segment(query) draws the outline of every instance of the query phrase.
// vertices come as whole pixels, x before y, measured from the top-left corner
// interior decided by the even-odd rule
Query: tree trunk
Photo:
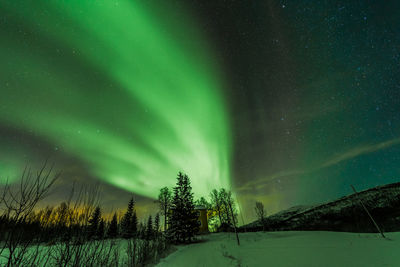
[[[231,203],[228,203],[229,208],[232,218],[234,229],[237,241],[238,246],[240,246],[240,242],[237,231],[235,217],[234,219],[233,211]],[[228,219],[229,217],[229,211],[228,213]]]
[[[363,203],[361,199],[362,198],[359,198],[358,199],[360,203],[369,217],[372,221],[375,226],[380,233],[383,238],[386,238],[382,231],[379,227],[377,223],[375,221],[372,216],[367,209]],[[358,193],[355,189],[353,185],[351,185],[351,187],[358,198],[358,196]]]

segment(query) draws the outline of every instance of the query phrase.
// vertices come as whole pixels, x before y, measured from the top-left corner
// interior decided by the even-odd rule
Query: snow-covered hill
[[[234,233],[221,233],[202,236],[204,242],[183,246],[179,246],[178,250],[161,260],[157,266],[166,267],[208,266],[213,267],[235,266],[250,267],[265,266],[284,267],[321,266],[327,267],[334,266],[364,267],[373,266],[400,266],[400,254],[397,250],[400,246],[400,233],[387,233],[390,240],[381,238],[378,234],[365,234],[334,232],[308,231],[287,231],[283,232],[257,232],[239,233],[241,245],[237,245]]]
[[[266,225],[268,230],[327,230],[357,232],[376,232],[376,229],[359,202],[362,201],[379,225],[385,231],[400,231],[400,183],[395,183],[376,187],[358,193],[346,196],[334,201],[319,205],[311,206],[297,206],[270,216],[267,218]],[[242,227],[241,230],[253,231],[262,230],[262,225],[258,220]]]

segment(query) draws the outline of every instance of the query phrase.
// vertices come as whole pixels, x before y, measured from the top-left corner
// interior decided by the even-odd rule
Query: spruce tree
[[[134,201],[133,196],[129,201],[127,210],[123,217],[121,222],[121,226],[122,236],[125,238],[129,238],[133,236],[131,225],[134,208]]]
[[[100,207],[96,207],[90,219],[89,220],[88,232],[89,238],[93,238],[96,234],[98,230],[98,226],[101,218],[101,212]]]
[[[105,224],[103,219],[101,219],[99,223],[99,224],[96,235],[97,238],[102,239],[104,238]]]
[[[170,227],[168,230],[168,237],[172,240],[177,243],[186,242],[190,242],[198,231],[199,227],[198,221],[198,217],[194,209],[193,193],[190,191],[192,190],[188,176],[183,174],[180,171],[178,174],[176,187],[175,185],[174,190],[174,195],[172,203],[172,211],[170,215]]]
[[[153,237],[153,226],[152,217],[153,216],[149,215],[146,229],[146,238],[147,240],[151,240]]]
[[[142,222],[140,222],[138,226],[137,235],[139,239],[146,239],[146,229],[147,231],[146,225]]]
[[[107,233],[107,237],[112,238],[116,238],[118,234],[118,227],[117,216],[115,212],[113,216],[113,217],[110,223]]]
[[[131,223],[131,232],[133,236],[137,236],[138,227],[138,223],[136,211],[134,211],[132,216]]]
[[[157,213],[154,220],[154,230],[156,237],[157,237],[160,230],[160,217],[159,213]]]

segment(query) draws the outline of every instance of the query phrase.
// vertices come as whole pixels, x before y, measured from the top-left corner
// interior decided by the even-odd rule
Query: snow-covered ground
[[[134,240],[120,239],[93,241],[79,244],[75,246],[69,246],[65,243],[57,243],[52,245],[34,244],[26,249],[19,247],[14,254],[14,263],[10,266],[16,266],[29,267],[34,266],[39,267],[62,266],[97,266],[101,267],[114,266],[138,266],[146,253],[148,263],[151,264],[158,259],[158,254],[161,250],[163,244],[156,241],[151,241],[147,243],[145,240],[138,239]],[[0,267],[6,266],[9,255],[9,249],[1,250],[2,246],[0,242]],[[160,248],[157,252],[156,248]]]
[[[389,239],[383,239],[377,234],[365,234],[318,231],[289,231],[285,232],[265,232],[239,233],[241,245],[237,246],[235,235],[230,233],[221,233],[202,236],[202,242],[185,246],[179,246],[178,250],[161,260],[157,266],[172,266],[176,267],[183,266],[216,266],[220,267],[227,266],[308,266],[321,266],[325,267],[334,266],[394,266],[400,266],[400,232],[385,234]]]

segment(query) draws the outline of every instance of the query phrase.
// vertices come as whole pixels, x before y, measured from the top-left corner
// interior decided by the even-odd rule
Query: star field
[[[160,4],[155,1],[138,2],[110,1],[104,4],[76,1],[68,3],[28,2],[16,1],[0,4],[0,55],[4,62],[0,67],[0,177],[16,178],[25,164],[37,165],[46,158],[52,159],[66,173],[61,184],[65,186],[73,180],[92,184],[101,180],[110,203],[119,204],[113,195],[134,193],[150,202],[162,186],[173,186],[176,172],[182,170],[189,174],[197,197],[204,196],[214,187],[233,188],[246,218],[252,218],[254,201],[263,201],[269,214],[294,205],[320,203],[351,193],[350,184],[361,190],[374,186],[398,181],[400,176],[400,27],[399,3],[395,1],[250,1],[176,1]]]

